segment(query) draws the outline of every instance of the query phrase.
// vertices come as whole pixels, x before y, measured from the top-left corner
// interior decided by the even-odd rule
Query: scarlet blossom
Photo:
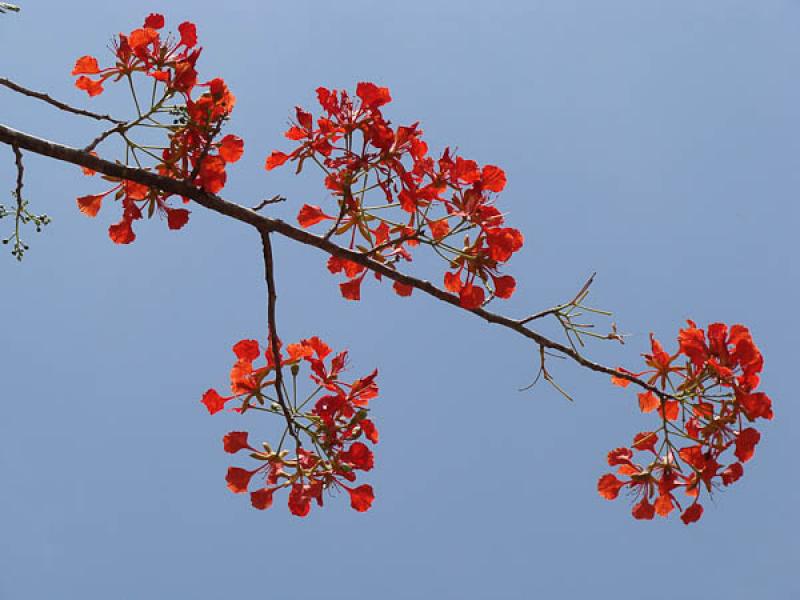
[[[653,519],[655,512],[655,507],[645,498],[635,505],[632,511],[632,515],[637,519],[642,520],[649,520]]]
[[[360,300],[360,294],[361,284],[363,280],[363,277],[348,281],[344,283],[340,284],[341,295],[346,299],[356,301]]]
[[[392,100],[389,89],[385,87],[381,87],[369,82],[362,82],[357,85],[357,95],[362,101],[365,107],[375,109],[388,103]]]
[[[703,513],[703,507],[699,504],[695,503],[690,506],[685,510],[681,516],[681,520],[687,525],[691,523],[695,522],[699,520]]]
[[[230,432],[224,436],[223,443],[225,452],[230,453],[236,453],[244,449],[253,449],[249,446],[248,439],[248,432]]]
[[[304,517],[308,515],[310,511],[311,502],[311,498],[307,490],[307,486],[300,484],[294,484],[291,488],[288,505],[291,512],[294,516]]]
[[[273,151],[271,155],[267,158],[265,167],[268,171],[273,169],[284,164],[289,158],[289,156],[281,152]]]
[[[311,161],[325,170],[325,185],[338,206],[326,212],[320,207],[306,205],[301,208],[298,220],[303,227],[312,227],[336,214],[336,229],[330,235],[347,236],[349,249],[363,252],[392,269],[399,261],[412,261],[412,249],[428,244],[449,261],[444,285],[458,296],[463,308],[474,309],[495,298],[510,298],[517,287],[513,276],[501,274],[500,269],[523,245],[523,236],[517,229],[504,226],[504,214],[494,206],[494,195],[505,188],[506,176],[502,168],[492,165],[480,166],[476,161],[457,155],[447,147],[438,159],[430,155],[418,123],[394,127],[381,112],[392,100],[389,89],[370,82],[359,82],[354,96],[343,90],[316,89],[323,114],[315,120],[311,112],[296,106],[293,121],[283,136],[298,144],[292,152],[273,151],[266,160],[265,169],[272,170],[290,161],[297,163],[297,174]],[[362,280],[351,273],[339,287],[347,300],[359,300]],[[394,283],[394,289],[401,297],[412,293],[407,285]],[[460,233],[466,234],[462,249],[450,238]]]
[[[744,471],[742,464],[738,462],[736,462],[727,467],[722,473],[721,476],[724,485],[730,485],[738,480],[743,475]]]
[[[379,440],[379,435],[378,431],[376,427],[372,421],[368,419],[363,419],[359,424],[366,437],[373,443],[377,444]]]
[[[402,297],[407,297],[411,295],[413,291],[413,286],[399,282],[395,282],[393,285],[393,288],[397,294]]]
[[[648,391],[643,393],[638,393],[639,404],[641,412],[648,413],[659,408],[661,403],[657,397],[652,392]],[[622,380],[628,382],[627,380]]]
[[[340,459],[344,462],[351,464],[354,468],[366,471],[372,470],[374,463],[374,459],[373,454],[366,445],[360,442],[356,442],[352,444],[348,450],[340,454]]]
[[[255,509],[265,510],[271,506],[275,492],[285,489],[289,492],[288,503],[290,512],[297,516],[309,515],[312,500],[323,506],[323,490],[344,489],[350,494],[352,507],[360,513],[370,508],[374,495],[370,485],[350,485],[358,478],[357,471],[368,471],[374,467],[374,454],[360,439],[376,444],[379,438],[377,428],[369,417],[368,402],[378,396],[377,370],[349,383],[341,378],[347,367],[347,352],[333,353],[330,347],[318,337],[314,336],[285,346],[278,340],[268,340],[266,350],[254,339],[242,339],[231,347],[236,359],[230,374],[232,397],[222,397],[212,388],[204,394],[202,401],[211,414],[223,410],[227,402],[236,400],[242,404],[232,410],[242,415],[256,409],[287,418],[283,408],[276,400],[276,368],[289,369],[291,378],[284,371],[284,387],[289,380],[296,387],[298,374],[305,368],[316,389],[304,402],[293,400],[297,406],[291,413],[294,433],[290,434],[288,424],[276,451],[265,441],[259,451],[251,445],[249,432],[233,431],[223,437],[224,450],[231,454],[249,449],[249,456],[261,464],[253,470],[230,466],[226,475],[227,487],[235,493],[245,493],[256,474],[265,482],[263,487],[250,492],[251,503]],[[295,438],[295,456],[281,446],[288,437]],[[297,436],[307,436],[313,442],[306,447]],[[258,360],[267,362],[260,367]],[[296,388],[291,395],[296,399]],[[314,405],[308,403],[316,397]]]
[[[222,139],[219,146],[219,154],[226,163],[235,163],[241,158],[244,152],[244,141],[239,137],[235,135],[229,134]]]
[[[197,43],[197,33],[195,24],[188,22],[183,22],[177,27],[180,34],[180,45],[184,46],[187,48],[193,48]]]
[[[230,398],[223,398],[213,389],[209,389],[203,394],[202,402],[207,408],[210,414],[214,414],[224,409],[225,402]]]
[[[471,282],[462,287],[459,293],[459,297],[461,306],[466,309],[475,309],[481,307],[485,297],[483,289],[473,285]]]
[[[110,239],[115,243],[120,244],[128,244],[134,241],[136,236],[132,228],[131,220],[123,218],[120,222],[110,226],[108,231]]]
[[[658,435],[654,432],[642,432],[635,435],[632,447],[638,450],[647,450],[656,454],[655,445],[658,440]]]
[[[365,484],[352,489],[346,488],[350,496],[352,508],[359,512],[365,512],[370,508],[374,500],[374,494],[372,486],[368,484]]]
[[[236,467],[230,467],[227,472],[226,477],[227,486],[233,493],[246,493],[251,479],[255,472]]]
[[[98,195],[90,195],[81,197],[77,199],[78,209],[84,214],[90,217],[95,217],[98,213],[102,205],[102,201],[106,194],[100,194]]]
[[[92,96],[102,94],[105,83],[132,79],[137,75],[149,76],[156,85],[150,107],[136,105],[140,116],[133,126],[147,119],[150,127],[155,125],[166,101],[176,105],[176,118],[172,124],[161,123],[169,139],[160,152],[149,152],[156,164],[145,168],[162,176],[186,181],[211,193],[220,193],[227,181],[226,165],[238,161],[243,154],[243,141],[237,136],[228,133],[220,142],[215,139],[235,104],[235,98],[221,78],[215,78],[205,83],[198,83],[196,64],[200,53],[194,24],[186,22],[179,25],[180,40],[161,32],[165,24],[164,15],[153,13],[146,17],[142,26],[126,34],[120,34],[112,45],[114,65],[103,68],[95,57],[88,55],[78,58],[71,73],[77,77],[75,85]],[[109,228],[109,237],[117,244],[130,244],[136,237],[133,228],[134,221],[157,214],[166,217],[168,229],[175,230],[183,228],[189,220],[189,211],[169,205],[172,194],[159,189],[113,179],[119,183],[109,192],[79,198],[78,208],[90,217],[96,215],[105,196],[116,191],[114,198],[122,204],[122,218]],[[141,148],[126,139],[130,151],[135,157]],[[125,135],[130,135],[133,127],[128,127]],[[94,174],[91,169],[85,170],[85,174]]]
[[[159,29],[163,28],[165,24],[165,20],[162,14],[152,13],[145,20],[144,24],[145,28]]]
[[[241,340],[234,345],[232,349],[234,353],[240,361],[252,362],[259,358],[260,354],[260,348],[257,340],[245,339],[246,340]]]
[[[606,474],[601,477],[598,482],[598,491],[600,495],[609,500],[617,499],[620,489],[626,484],[612,474]]]
[[[320,207],[304,204],[297,217],[298,223],[304,228],[310,227],[324,220],[333,220],[333,217],[325,214]]]
[[[259,490],[250,493],[252,507],[261,510],[265,510],[271,507],[273,500],[274,489],[266,488]]]
[[[516,282],[514,278],[509,275],[498,277],[493,277],[495,295],[500,298],[510,298],[513,294],[516,288]]]
[[[648,376],[644,383],[657,390],[647,390],[638,394],[639,407],[643,413],[656,412],[660,418],[659,430],[637,434],[630,448],[616,448],[608,454],[609,465],[618,467],[617,474],[630,479],[620,480],[610,473],[601,477],[597,490],[607,499],[614,499],[622,487],[628,486],[639,498],[633,512],[635,518],[650,519],[655,514],[666,516],[680,506],[673,492],[680,487],[695,501],[680,514],[685,525],[701,519],[703,508],[697,501],[703,492],[711,494],[716,487],[734,485],[744,474],[743,463],[752,459],[762,435],[756,428],[743,426],[745,422],[773,418],[772,402],[766,394],[757,390],[764,361],[747,328],[738,324],[711,323],[705,330],[691,320],[678,334],[678,351],[671,356],[651,334],[651,352],[643,355],[649,369],[639,373],[618,369],[635,377]],[[634,451],[647,453],[643,464],[634,463]],[[631,382],[615,375],[611,380],[624,388]],[[650,501],[657,490],[658,494],[652,512]],[[737,462],[729,462],[731,452]]]
[[[184,209],[165,208],[167,216],[168,226],[169,230],[175,230],[180,229],[188,223],[190,214],[188,210]]]
[[[743,463],[748,461],[754,456],[755,447],[760,440],[760,434],[755,428],[748,428],[741,431],[738,435],[735,442],[735,456]]]

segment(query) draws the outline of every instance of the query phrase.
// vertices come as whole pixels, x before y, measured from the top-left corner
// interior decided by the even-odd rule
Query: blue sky
[[[635,522],[624,499],[609,504],[594,491],[607,452],[650,423],[636,408],[635,393],[612,387],[606,378],[560,362],[553,370],[577,401],[571,404],[547,387],[518,392],[536,373],[534,348],[517,338],[419,294],[400,300],[387,286],[368,285],[359,304],[343,301],[319,251],[276,240],[280,327],[286,341],[318,334],[336,348],[350,348],[355,375],[379,367],[382,393],[372,413],[381,430],[376,469],[368,474],[378,497],[371,512],[357,515],[340,496],[305,520],[290,517],[283,501],[261,513],[225,489],[223,476],[232,458],[221,451],[221,435],[240,427],[271,437],[275,423],[207,413],[198,401],[205,388],[225,385],[233,341],[264,332],[265,297],[257,236],[250,229],[195,207],[189,227],[174,233],[158,222],[140,223],[133,246],[115,247],[105,236],[114,211],[87,220],[75,208],[74,198],[100,189],[75,168],[28,156],[27,195],[55,221],[34,238],[24,264],[0,256],[2,332],[0,450],[0,598],[219,598],[258,593],[276,598],[634,598],[792,598],[800,594],[795,572],[800,559],[796,449],[796,321],[791,312],[800,300],[796,266],[800,184],[800,5],[793,1],[536,1],[274,2],[21,2],[25,12],[0,18],[0,74],[74,103],[123,115],[132,109],[119,92],[90,101],[72,87],[71,66],[83,54],[101,55],[113,33],[134,29],[151,10],[164,12],[172,26],[188,18],[197,22],[202,46],[201,77],[224,76],[239,100],[228,130],[246,138],[246,156],[230,170],[225,196],[248,205],[280,192],[291,200],[273,213],[291,219],[301,204],[327,202],[318,175],[262,170],[271,149],[288,147],[280,137],[293,105],[312,106],[317,85],[352,88],[363,79],[391,87],[394,102],[385,112],[396,124],[420,121],[433,151],[454,145],[466,156],[505,168],[510,181],[500,201],[527,241],[508,269],[520,282],[514,299],[493,305],[497,311],[519,316],[566,300],[593,270],[599,272],[592,295],[630,336],[625,347],[595,344],[587,350],[600,361],[635,368],[651,330],[670,347],[684,319],[747,323],[767,359],[762,386],[774,398],[775,412],[743,480],[717,496],[699,524],[688,528],[678,521]],[[0,90],[3,124],[80,146],[96,135],[98,128]],[[0,180],[13,187],[13,157],[7,149]]]

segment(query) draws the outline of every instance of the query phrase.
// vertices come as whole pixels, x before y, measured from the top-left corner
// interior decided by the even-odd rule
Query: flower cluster
[[[337,210],[331,215],[318,206],[304,205],[297,214],[300,226],[309,227],[326,221],[330,226],[326,235],[347,235],[349,248],[358,250],[385,264],[392,265],[401,260],[411,261],[411,249],[421,244],[430,246],[449,263],[443,281],[448,290],[459,295],[461,306],[470,309],[478,308],[493,297],[509,298],[517,287],[514,278],[500,273],[500,267],[523,246],[523,236],[518,230],[504,226],[504,216],[494,205],[494,195],[504,189],[507,177],[501,168],[491,165],[480,167],[476,162],[456,155],[447,148],[437,160],[430,156],[418,123],[394,128],[382,113],[382,107],[392,101],[389,89],[364,81],[358,84],[354,99],[345,91],[318,88],[317,95],[324,114],[315,121],[312,114],[298,107],[293,121],[285,136],[300,145],[288,154],[276,150],[266,159],[266,169],[271,170],[289,161],[296,162],[298,174],[309,159],[325,171],[325,185],[337,202]],[[340,285],[344,298],[359,300],[361,284],[367,272],[363,266],[333,257],[327,265],[331,273],[343,273],[348,280]],[[410,286],[394,284],[395,291],[402,296],[411,295]],[[375,192],[381,200],[369,203],[370,192]]]
[[[197,46],[196,26],[188,21],[179,25],[177,40],[170,35],[162,39],[160,31],[164,26],[164,16],[152,13],[145,20],[143,27],[133,31],[128,35],[120,34],[113,47],[116,63],[113,67],[101,69],[95,56],[84,56],[78,59],[71,74],[79,76],[75,85],[92,96],[101,94],[107,81],[127,80],[137,111],[137,118],[116,128],[126,143],[126,162],[132,159],[140,168],[143,160],[152,159],[154,171],[161,175],[188,181],[211,193],[218,193],[226,183],[226,164],[237,162],[243,153],[243,139],[230,134],[217,141],[221,128],[235,106],[235,98],[222,79],[216,78],[200,84],[195,66],[202,49]],[[115,199],[122,200],[122,221],[110,227],[109,234],[115,243],[131,243],[135,238],[131,223],[143,217],[142,203],[148,204],[146,213],[151,218],[156,212],[167,215],[169,229],[179,229],[189,220],[188,210],[170,208],[167,203],[171,194],[156,189],[133,185],[129,182],[116,181],[115,187],[103,193],[79,198],[78,205],[83,213],[93,217],[99,211],[103,198],[116,191]],[[167,146],[142,145],[131,140],[131,130],[137,127],[168,131]],[[138,74],[151,78],[152,84],[149,108],[139,101],[133,77]]]
[[[676,507],[682,511],[681,520],[687,524],[698,520],[704,512],[699,500],[702,491],[712,494],[715,488],[731,485],[743,476],[745,463],[753,457],[761,433],[748,424],[760,419],[773,419],[770,397],[757,390],[764,361],[747,328],[741,325],[710,324],[706,332],[688,320],[688,327],[679,331],[679,350],[671,356],[651,334],[651,353],[643,355],[649,369],[639,373],[622,372],[638,376],[648,376],[646,381],[658,392],[646,391],[638,394],[639,407],[643,413],[655,412],[661,421],[657,430],[637,433],[630,447],[613,449],[608,456],[608,464],[615,467],[622,480],[613,474],[602,475],[598,483],[598,493],[610,500],[615,499],[623,488],[628,488],[636,500],[632,513],[636,519],[652,519],[655,514],[666,518]],[[681,488],[689,499],[685,510],[674,493]],[[630,381],[616,376],[613,382],[625,388]],[[634,462],[634,451],[644,456],[641,462]]]
[[[332,356],[332,350],[316,336],[278,350],[281,364],[279,368],[288,367],[292,375],[293,389],[279,396],[276,387],[276,372],[273,347],[269,343],[265,352],[266,364],[258,368],[253,363],[263,354],[256,340],[242,340],[232,347],[237,360],[231,371],[231,396],[222,396],[212,388],[203,395],[202,401],[211,414],[221,411],[228,402],[235,401],[239,404],[233,410],[241,414],[250,411],[267,412],[289,420],[276,448],[264,442],[259,450],[250,445],[247,432],[230,432],[223,438],[224,450],[230,454],[249,449],[250,456],[262,464],[251,470],[230,466],[226,478],[228,488],[235,493],[247,493],[254,478],[261,480],[250,496],[252,506],[262,510],[271,507],[275,491],[288,489],[288,506],[292,514],[303,517],[309,514],[312,500],[323,506],[323,490],[341,488],[349,493],[352,508],[360,512],[368,510],[374,499],[373,488],[367,484],[354,486],[358,471],[370,471],[374,464],[374,455],[364,441],[376,444],[379,438],[376,426],[368,417],[368,403],[379,394],[376,382],[377,370],[349,384],[341,379],[347,360],[347,351]],[[309,376],[316,388],[302,400],[297,396],[297,377],[304,366],[309,369]],[[294,454],[283,446],[294,443]],[[303,446],[303,439],[308,439],[308,447]]]

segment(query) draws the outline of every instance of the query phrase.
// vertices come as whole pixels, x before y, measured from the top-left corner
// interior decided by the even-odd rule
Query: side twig
[[[277,296],[274,278],[274,262],[269,231],[260,229],[262,243],[266,282],[268,294],[268,317],[269,343],[273,358],[275,373],[275,387],[277,400],[283,412],[287,425],[288,432],[294,438],[298,451],[302,444],[296,431],[294,419],[284,395],[282,370],[279,341],[277,330],[276,308]]]
[[[6,78],[0,78],[0,85],[4,86],[11,90],[26,96],[38,99],[47,103],[63,111],[103,121],[109,121],[118,125],[124,122],[114,118],[109,115],[105,115],[82,109],[76,108],[53,98],[45,93],[32,90],[24,87]]]

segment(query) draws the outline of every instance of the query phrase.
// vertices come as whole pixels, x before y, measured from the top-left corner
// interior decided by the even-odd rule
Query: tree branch
[[[441,301],[467,311],[487,322],[499,325],[530,339],[540,346],[563,354],[587,369],[626,380],[663,398],[672,399],[670,395],[636,376],[589,360],[573,349],[528,328],[519,320],[491,312],[483,308],[463,309],[457,296],[437,287],[428,281],[419,279],[395,270],[361,253],[340,246],[319,236],[295,227],[281,220],[263,216],[248,208],[225,200],[218,196],[204,191],[185,182],[161,176],[145,170],[107,161],[80,150],[59,144],[21,132],[0,124],[0,142],[16,146],[38,154],[91,169],[113,177],[129,180],[188,198],[209,209],[255,227],[263,234],[274,232],[300,243],[315,247],[331,255],[351,261],[396,282],[413,287]]]
[[[268,230],[258,229],[261,235],[265,270],[265,277],[268,294],[268,326],[269,334],[268,341],[272,354],[275,372],[275,385],[277,400],[283,412],[289,433],[295,439],[297,451],[302,445],[295,427],[295,423],[283,392],[283,377],[280,352],[280,343],[277,331],[276,306],[277,296],[274,278],[274,263],[270,238]]]
[[[44,93],[31,90],[5,78],[0,78],[0,85],[4,86],[12,90],[23,95],[41,100],[63,111],[103,121],[108,121],[117,124],[123,123],[123,121],[118,120],[108,115],[104,115],[73,107],[65,103],[55,99]]]

